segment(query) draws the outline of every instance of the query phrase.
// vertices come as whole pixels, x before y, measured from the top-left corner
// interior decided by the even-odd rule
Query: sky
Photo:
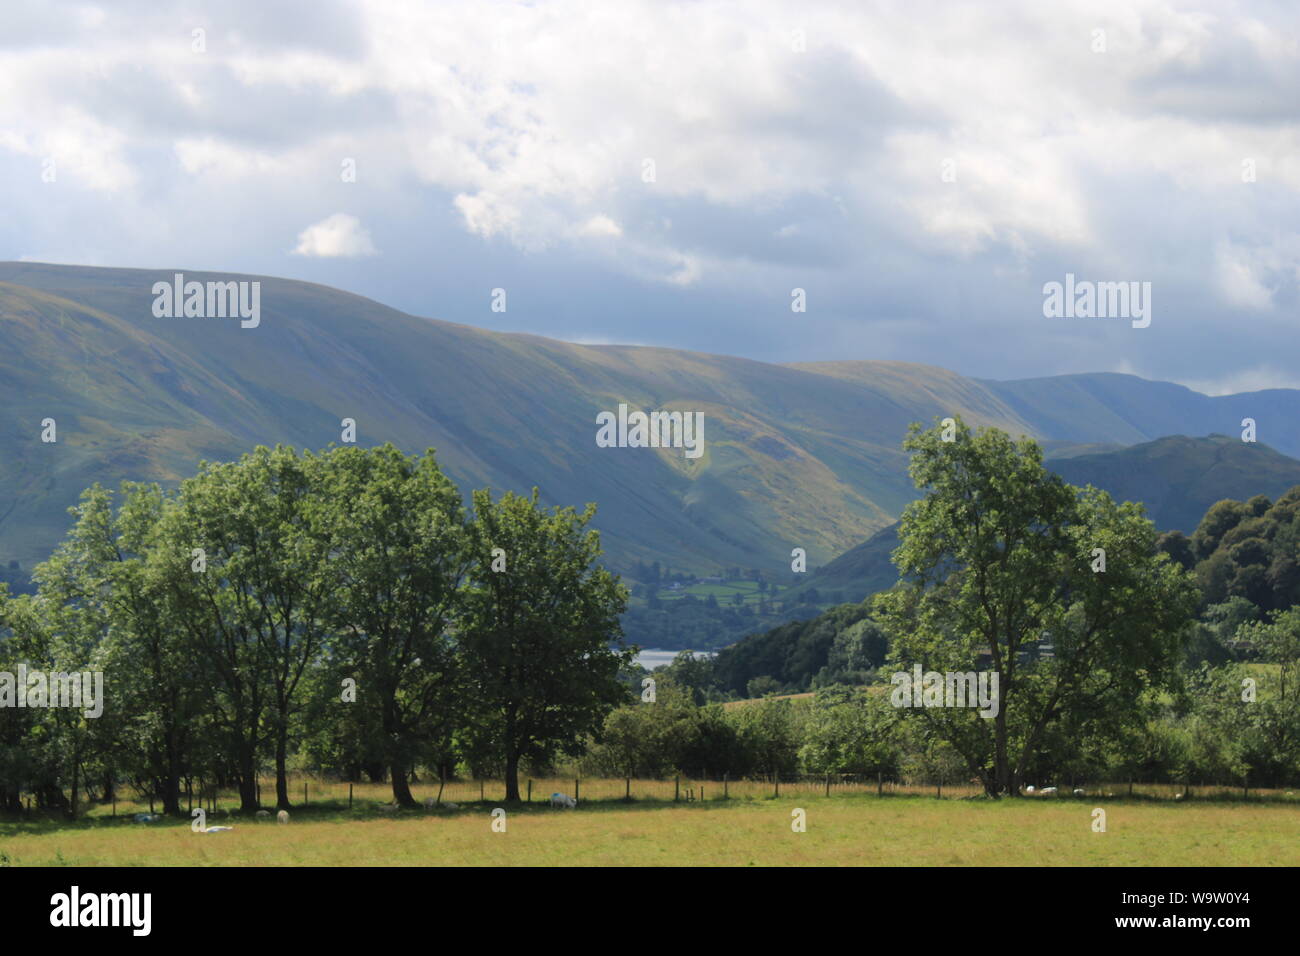
[[[920,361],[995,380],[1108,370],[1179,382],[1211,394],[1300,385],[1300,5],[1286,3],[906,2],[399,2],[28,2],[4,0],[0,35],[0,260],[256,273],[327,283],[418,315],[575,341],[674,347],[779,362],[860,359]],[[1150,282],[1150,322],[1044,315],[1045,284],[1075,282]]]

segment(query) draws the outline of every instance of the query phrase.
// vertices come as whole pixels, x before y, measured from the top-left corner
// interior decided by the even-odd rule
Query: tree
[[[748,702],[726,713],[736,730],[741,747],[747,758],[747,763],[757,772],[774,777],[792,772],[797,768],[800,731],[799,722],[790,699],[766,699]]]
[[[627,593],[616,577],[596,563],[601,555],[598,533],[587,528],[596,511],[591,504],[580,515],[571,508],[541,509],[537,488],[529,499],[508,492],[494,502],[488,490],[474,492],[470,547],[474,562],[464,611],[457,634],[481,725],[480,733],[494,737],[504,757],[507,801],[519,800],[518,771],[521,760],[550,760],[557,752],[578,755],[584,737],[597,731],[610,710],[629,695],[617,679],[620,668],[630,665],[636,649],[623,649],[619,616],[626,607]]]
[[[458,610],[462,583],[468,564],[463,509],[458,491],[438,467],[432,451],[408,458],[390,444],[375,449],[339,448],[309,462],[318,494],[311,497],[310,531],[324,541],[329,558],[321,569],[334,596],[332,623],[337,635],[331,657],[333,673],[355,679],[355,704],[343,700],[335,682],[330,711],[352,706],[373,711],[377,719],[369,723],[377,731],[371,749],[390,771],[394,800],[401,806],[415,806],[407,776],[420,756],[440,757],[449,750],[459,712],[459,673],[448,628]]]
[[[1186,637],[1197,598],[1192,578],[1156,549],[1156,532],[1137,504],[1116,505],[1104,491],[1074,489],[1043,467],[1040,448],[1030,439],[1015,441],[994,428],[974,434],[958,419],[955,440],[944,441],[942,425],[927,431],[914,424],[903,447],[911,453],[910,475],[926,496],[906,507],[893,559],[900,572],[900,586],[875,598],[878,620],[891,640],[891,660],[904,669],[919,662],[926,671],[970,673],[980,653],[989,655],[1000,698],[995,717],[981,717],[975,708],[927,707],[910,712],[948,742],[980,777],[989,795],[1018,795],[1026,769],[1050,728],[1069,717],[1077,730],[1114,732],[1143,715],[1137,704],[1147,686],[1173,680],[1177,656]],[[1053,644],[1054,658],[1036,661],[1038,644]]]
[[[220,689],[215,709],[239,774],[241,809],[252,812],[258,805],[256,787],[259,747],[269,739],[274,749],[277,807],[290,809],[286,774],[290,728],[301,702],[300,688],[305,672],[319,660],[335,594],[329,577],[320,570],[328,558],[324,542],[307,523],[312,488],[309,468],[291,447],[258,448],[232,463],[204,463],[198,475],[182,483],[178,504],[164,516],[158,548],[150,555],[173,603],[176,623],[185,630]],[[201,564],[190,557],[201,550]]]
[[[892,735],[897,715],[888,704],[888,695],[870,693],[861,689],[835,687],[817,691],[805,727],[803,746],[799,749],[802,765],[812,772],[884,773],[893,776],[897,771],[900,753]]]

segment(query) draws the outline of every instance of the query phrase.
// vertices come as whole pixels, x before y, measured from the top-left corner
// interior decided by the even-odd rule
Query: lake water
[[[637,663],[648,670],[652,670],[660,666],[669,664],[681,651],[648,648],[641,651],[636,658]],[[696,657],[710,657],[714,656],[713,652],[696,652]]]

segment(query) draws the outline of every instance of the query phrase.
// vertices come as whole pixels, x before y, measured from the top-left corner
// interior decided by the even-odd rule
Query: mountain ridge
[[[440,463],[466,493],[477,486],[523,491],[538,485],[547,503],[600,506],[597,521],[612,567],[624,570],[637,560],[706,573],[723,566],[788,571],[792,548],[805,548],[811,565],[827,562],[889,525],[913,494],[901,445],[908,424],[952,414],[1063,446],[1124,443],[1175,415],[1170,394],[1141,379],[1068,382],[1054,392],[1047,379],[988,382],[917,362],[775,363],[654,346],[588,345],[412,315],[352,293],[301,280],[203,270],[121,269],[7,261],[0,264],[0,393],[10,398],[0,410],[0,431],[12,452],[0,464],[0,559],[32,563],[45,557],[69,527],[66,509],[95,480],[114,487],[122,479],[174,481],[194,471],[200,458],[231,458],[259,443],[319,448],[339,440],[341,419],[355,418],[361,445],[391,441],[410,453],[436,447]],[[692,461],[671,449],[605,449],[595,446],[596,415],[623,402],[637,408],[704,411],[705,455]],[[179,273],[193,281],[261,281],[261,324],[248,330],[231,320],[153,317],[151,285]],[[1185,392],[1187,430],[1230,430],[1235,406],[1173,385]],[[1300,421],[1300,392],[1278,389],[1271,400]],[[41,444],[39,423],[49,416],[58,422],[58,443]],[[1071,417],[1069,395],[1092,394],[1088,407]],[[1139,428],[1116,413],[1126,400],[1135,404]],[[1276,431],[1267,408],[1260,412],[1262,434]],[[1144,402],[1162,409],[1145,421]]]

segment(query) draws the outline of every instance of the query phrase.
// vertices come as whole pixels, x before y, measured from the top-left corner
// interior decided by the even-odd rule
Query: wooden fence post
[[[484,781],[480,779],[480,799],[481,803],[485,798],[484,793]]]
[[[353,807],[353,789],[354,785],[351,781],[349,784],[349,802],[348,806],[350,811]]]
[[[774,797],[779,797],[779,776],[778,772],[773,774],[774,782]]]
[[[680,799],[680,777],[679,775],[675,777],[675,785],[674,802],[678,802]]]
[[[579,778],[575,778],[575,791],[574,798],[576,804],[579,800],[580,788],[580,782]]]
[[[630,801],[630,776],[625,778],[625,801]]]
[[[527,782],[527,801],[531,804],[532,781],[530,777]]]
[[[825,782],[825,796],[828,797],[830,796],[831,775],[827,772]]]
[[[724,772],[724,799],[729,799],[729,772]]]

